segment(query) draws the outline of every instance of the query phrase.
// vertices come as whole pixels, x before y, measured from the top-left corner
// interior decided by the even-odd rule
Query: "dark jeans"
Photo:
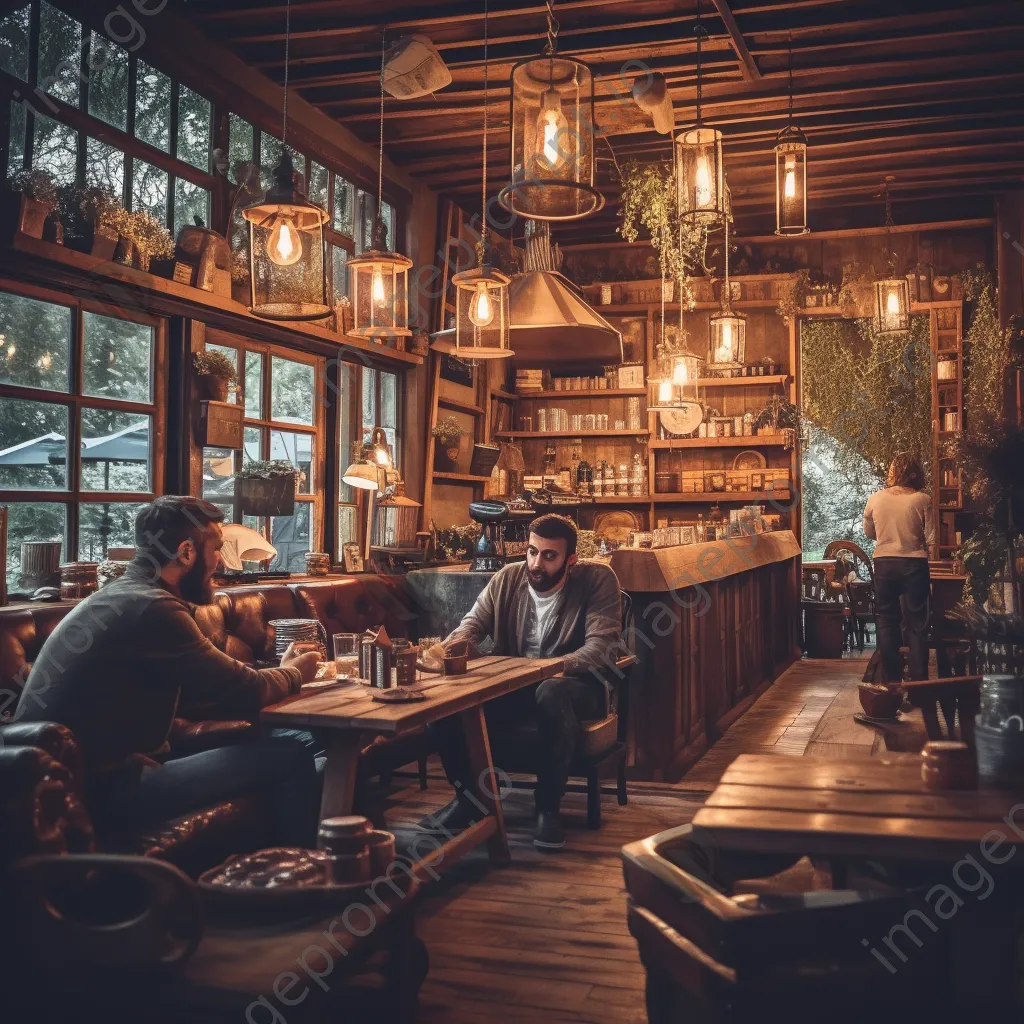
[[[493,735],[508,727],[532,720],[537,722],[539,741],[539,762],[537,766],[536,806],[538,811],[557,811],[566,787],[569,766],[573,758],[580,733],[580,721],[601,718],[606,713],[607,699],[605,687],[598,680],[574,677],[560,677],[542,681],[535,687],[527,687],[487,703],[484,708],[488,731]],[[454,715],[432,724],[429,730],[440,754],[448,780],[459,790],[471,784],[469,756],[459,717]]]
[[[145,767],[140,777],[122,777],[108,780],[90,795],[99,824],[124,828],[138,828],[207,807],[221,801],[260,790],[267,792],[274,817],[276,841],[285,846],[315,847],[322,785],[314,758],[315,746],[308,734],[293,733],[267,736],[166,761],[157,768]]]
[[[902,617],[903,631],[909,651],[908,659],[909,677],[916,680],[928,679],[928,657],[927,634],[930,611],[930,582],[928,561],[924,558],[883,557],[874,559],[874,582],[878,645],[885,682],[899,682],[902,678],[900,653]]]

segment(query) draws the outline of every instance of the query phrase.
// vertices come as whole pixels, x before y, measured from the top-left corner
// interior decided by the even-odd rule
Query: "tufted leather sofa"
[[[276,664],[272,619],[315,616],[323,623],[328,636],[337,631],[357,632],[382,623],[392,636],[415,635],[416,611],[403,590],[401,578],[362,576],[288,584],[230,587],[216,592],[214,603],[197,608],[195,620],[214,645],[236,659],[257,665]],[[263,799],[248,795],[193,812],[140,835],[99,837],[104,848],[161,857],[193,874],[233,853],[268,845],[269,820]],[[0,782],[7,794],[20,793],[20,805],[14,798],[0,803],[0,832],[17,816],[25,829],[35,789],[45,777],[49,780],[43,791],[54,792],[53,780],[59,775],[67,789],[81,799],[77,748],[69,731],[54,724],[0,723]],[[9,721],[35,658],[57,623],[70,609],[70,605],[40,605],[0,609],[0,722]],[[242,739],[255,726],[247,721],[216,720],[217,708],[200,702],[181,706],[170,735],[171,747],[180,755]],[[415,759],[425,752],[425,732],[392,741],[377,740],[367,748],[360,774],[377,774]],[[45,845],[35,852],[49,852]]]

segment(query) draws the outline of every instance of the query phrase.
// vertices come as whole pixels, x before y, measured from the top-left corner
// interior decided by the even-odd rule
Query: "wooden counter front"
[[[634,644],[639,662],[631,673],[629,699],[631,777],[643,779],[676,781],[791,663],[799,659],[799,544],[791,531],[780,532],[665,549],[617,550],[610,560],[622,588],[631,594],[635,624]]]

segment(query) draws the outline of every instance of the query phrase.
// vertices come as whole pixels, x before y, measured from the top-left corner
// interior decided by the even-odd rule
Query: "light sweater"
[[[929,558],[929,547],[934,543],[934,528],[931,515],[931,499],[928,493],[901,486],[894,486],[874,493],[869,497],[864,514],[863,528],[866,536],[876,541],[873,557]]]

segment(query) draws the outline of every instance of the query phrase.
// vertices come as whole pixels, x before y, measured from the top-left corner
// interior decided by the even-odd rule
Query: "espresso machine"
[[[477,543],[470,571],[485,572],[497,572],[509,561],[525,556],[528,539],[527,529],[529,522],[538,515],[532,503],[520,496],[505,500],[494,499],[469,503],[469,518],[481,525],[481,533]]]

